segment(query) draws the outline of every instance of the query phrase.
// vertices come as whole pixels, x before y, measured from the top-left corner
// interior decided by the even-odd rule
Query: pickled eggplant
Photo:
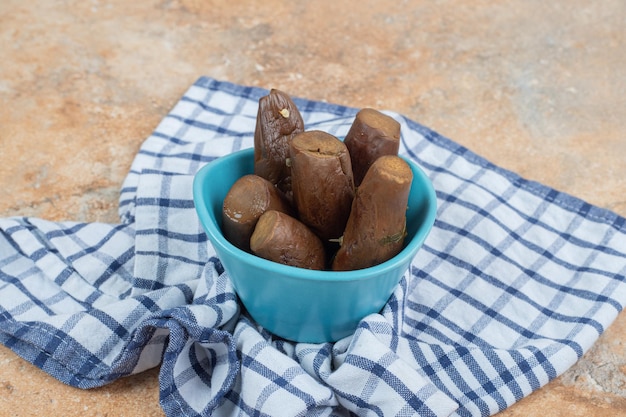
[[[375,160],[384,155],[398,155],[400,139],[400,124],[393,118],[377,110],[369,108],[364,108],[358,112],[353,123],[344,140],[351,157],[355,186],[359,186],[369,168]]]
[[[309,227],[323,240],[339,238],[342,234],[349,216],[354,194],[354,183],[350,158],[348,151],[344,143],[334,136],[322,131],[312,130],[296,135],[291,142],[289,156],[291,167],[293,199],[293,204],[301,221]]]
[[[263,213],[269,210],[277,210],[291,214],[292,208],[284,196],[271,182],[257,175],[249,174],[238,179],[229,190],[223,202],[222,217],[222,230],[225,238],[234,245],[243,250],[250,251],[250,239],[259,218]]]
[[[332,269],[338,271],[361,269],[376,265],[388,260],[400,252],[403,247],[406,230],[406,212],[413,174],[408,164],[400,156],[386,155],[378,158],[371,166],[357,190],[352,206],[351,211],[340,246],[332,263]]]
[[[254,173],[268,180],[278,187],[290,199],[291,197],[291,175],[287,160],[290,142],[295,135],[304,131],[304,124],[301,114],[293,101],[288,94],[273,88],[268,95],[264,96],[259,100],[259,104],[254,135]]]
[[[321,240],[306,226],[296,219],[284,213],[270,209],[260,217],[250,240],[251,251],[258,256],[282,264],[309,269],[322,270],[326,265],[326,257],[324,247]]]

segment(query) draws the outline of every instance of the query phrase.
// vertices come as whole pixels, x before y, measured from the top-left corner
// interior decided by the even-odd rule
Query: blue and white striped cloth
[[[305,416],[383,415],[387,416],[488,416],[506,408],[565,371],[591,346],[622,309],[626,301],[626,224],[622,217],[499,168],[466,149],[399,114],[391,113],[402,125],[401,153],[414,159],[434,181],[439,207],[435,227],[382,312],[366,317],[352,336],[331,344],[298,344],[280,340],[258,326],[241,310],[229,280],[197,220],[192,200],[192,176],[207,161],[252,145],[258,100],[267,91],[200,77],[141,147],[120,193],[120,224],[52,222],[36,218],[0,218],[0,341],[22,357],[67,384],[88,389],[160,365],[160,402],[167,416]],[[343,139],[358,109],[295,98],[308,129],[322,129]]]

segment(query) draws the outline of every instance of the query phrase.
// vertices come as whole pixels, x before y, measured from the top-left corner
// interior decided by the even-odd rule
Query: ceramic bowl
[[[436,210],[436,195],[430,180],[414,162],[406,159],[414,174],[407,210],[407,235],[404,249],[390,260],[369,268],[345,272],[309,270],[285,265],[266,260],[241,250],[227,241],[221,231],[221,215],[223,201],[232,184],[243,175],[253,173],[253,148],[230,154],[212,161],[199,170],[194,179],[193,194],[196,211],[209,239],[231,280],[236,293],[252,318],[259,324],[277,336],[293,341],[315,343],[336,341],[353,333],[361,319],[370,314],[381,310],[418,252],[434,223]]]

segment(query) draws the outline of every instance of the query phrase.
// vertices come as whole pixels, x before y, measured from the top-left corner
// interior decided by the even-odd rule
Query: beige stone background
[[[140,144],[196,78],[204,75],[241,84],[279,88],[293,95],[358,107],[368,106],[397,111],[441,133],[503,167],[626,216],[626,2],[622,0],[510,0],[321,1],[123,0],[0,0],[0,216],[26,215],[58,220],[117,222],[117,197],[121,183]],[[86,392],[65,386],[0,346],[0,416],[163,416],[158,404],[158,369]],[[565,374],[499,415],[503,416],[626,416],[626,317],[623,313],[584,357]]]

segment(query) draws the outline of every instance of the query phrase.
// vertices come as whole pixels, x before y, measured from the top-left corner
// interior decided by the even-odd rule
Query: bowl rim
[[[427,208],[422,224],[416,232],[414,236],[398,254],[390,259],[377,265],[361,269],[346,271],[313,270],[277,263],[254,255],[236,247],[225,238],[217,224],[212,221],[204,192],[204,185],[208,177],[208,173],[217,165],[226,164],[230,161],[253,156],[254,148],[246,148],[217,158],[209,162],[197,171],[193,180],[193,198],[196,212],[211,244],[214,246],[218,245],[222,250],[228,252],[230,256],[250,259],[244,262],[253,263],[268,273],[274,273],[293,277],[295,279],[315,281],[343,281],[364,280],[375,277],[383,273],[411,263],[417,252],[432,229],[436,216],[437,206],[436,193],[430,179],[417,164],[403,155],[399,155],[412,167],[412,171],[421,177],[421,183],[425,184]]]

